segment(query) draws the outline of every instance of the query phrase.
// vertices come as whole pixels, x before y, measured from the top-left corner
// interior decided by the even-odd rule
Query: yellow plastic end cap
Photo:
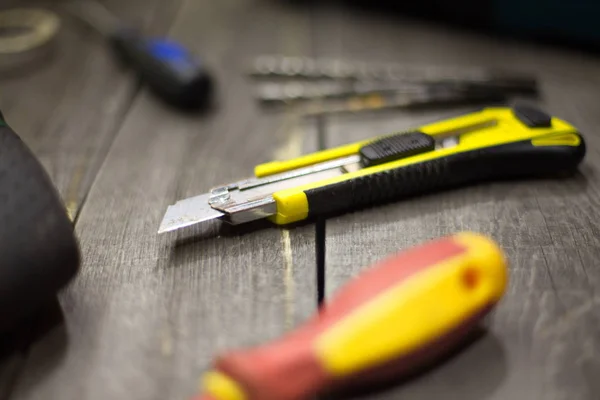
[[[473,264],[478,266],[484,270],[493,289],[492,296],[497,302],[502,297],[506,289],[508,282],[508,264],[503,252],[497,243],[489,237],[478,233],[468,232],[463,232],[456,235],[454,240],[468,248],[469,254],[469,258]]]
[[[202,387],[204,392],[216,400],[246,400],[247,396],[239,384],[229,377],[222,373],[217,371],[210,371],[203,376],[202,383]]]

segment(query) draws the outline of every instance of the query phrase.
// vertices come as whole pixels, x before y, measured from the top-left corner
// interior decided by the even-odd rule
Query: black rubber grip
[[[44,169],[24,143],[4,122],[0,120],[0,315],[0,330],[5,330],[46,302],[75,275],[79,265],[79,249],[73,230],[73,226],[57,193]]]
[[[552,126],[552,117],[544,112],[534,107],[526,105],[515,105],[513,108],[513,113],[517,119],[526,125],[531,128],[547,128]]]
[[[309,217],[339,213],[451,187],[488,180],[513,178],[550,176],[561,172],[574,171],[585,155],[585,143],[582,137],[580,146],[534,146],[529,140],[460,153],[415,164],[387,170],[325,186],[305,191],[309,206]]]
[[[176,107],[188,110],[204,109],[210,105],[213,92],[213,82],[205,67],[190,55],[176,51],[171,54],[157,55],[151,48],[152,41],[142,36],[136,31],[126,29],[115,32],[111,38],[111,42],[120,58],[137,72],[142,81],[147,84],[150,89],[166,102]]]
[[[435,140],[430,136],[424,133],[417,131],[412,131],[393,135],[377,140],[362,147],[359,152],[362,165],[367,167],[376,165],[434,150],[435,148]]]

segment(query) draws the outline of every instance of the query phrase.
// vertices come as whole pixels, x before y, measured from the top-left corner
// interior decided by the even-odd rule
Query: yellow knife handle
[[[360,208],[461,185],[467,185],[483,181],[550,176],[574,171],[583,159],[586,149],[584,140],[575,127],[532,107],[515,107],[511,108],[489,108],[481,111],[423,126],[412,131],[331,149],[283,162],[275,162],[259,166],[260,172],[280,173],[310,162],[320,162],[353,154],[360,155],[362,168],[356,171],[272,193],[277,205],[277,214],[270,218],[277,224],[285,224],[312,217],[353,211]],[[449,137],[457,139],[457,143],[444,146],[444,141]],[[470,126],[482,127],[471,131],[464,129]]]
[[[455,154],[418,163],[382,171],[329,185],[304,190],[308,203],[309,217],[324,214],[343,212],[375,204],[456,186],[490,180],[547,176],[574,170],[585,155],[585,144],[581,137],[577,146],[565,145],[537,145],[530,140],[484,148]]]

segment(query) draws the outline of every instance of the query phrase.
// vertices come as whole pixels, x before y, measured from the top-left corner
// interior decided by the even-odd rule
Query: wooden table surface
[[[148,33],[174,37],[203,57],[217,79],[218,107],[204,115],[181,114],[165,106],[115,63],[102,39],[66,17],[51,60],[24,75],[0,78],[0,108],[11,125],[44,163],[73,216],[84,259],[79,276],[58,296],[65,320],[32,344],[4,357],[0,371],[0,397],[8,399],[106,400],[185,399],[196,391],[199,377],[219,350],[264,342],[294,328],[316,310],[318,267],[324,267],[326,297],[368,264],[421,241],[464,229],[488,233],[500,243],[510,258],[511,280],[507,295],[486,323],[487,335],[427,374],[369,398],[437,399],[600,399],[600,172],[600,112],[600,58],[580,52],[509,41],[399,17],[366,14],[345,8],[289,7],[274,1],[230,0],[213,1],[107,0],[106,5],[119,15],[144,27]],[[222,229],[214,225],[195,235],[157,236],[156,231],[165,208],[174,201],[251,174],[254,165],[405,128],[464,112],[467,108],[420,112],[395,111],[330,117],[319,120],[300,120],[289,112],[265,113],[252,99],[252,85],[242,74],[243,66],[256,55],[267,53],[449,65],[495,66],[536,73],[542,87],[541,107],[577,125],[586,136],[589,152],[577,176],[561,181],[493,183],[443,192],[285,230],[267,225],[250,230]]]

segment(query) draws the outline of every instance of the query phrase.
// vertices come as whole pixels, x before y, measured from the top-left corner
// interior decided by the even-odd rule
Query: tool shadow
[[[3,375],[2,390],[7,391],[2,393],[8,396],[10,390],[17,386],[23,370],[27,370],[27,384],[18,386],[22,390],[21,395],[27,398],[27,392],[35,387],[37,383],[42,381],[61,361],[66,353],[68,341],[64,315],[57,298],[53,297],[43,306],[30,316],[24,318],[11,329],[0,333],[0,369]],[[34,348],[36,353],[35,361],[29,356]]]
[[[165,263],[160,265],[159,268],[178,268],[189,264],[191,260],[223,256],[223,249],[231,249],[227,252],[234,257],[250,257],[250,254],[238,254],[239,251],[248,252],[254,251],[254,247],[248,246],[239,246],[240,241],[245,241],[249,240],[257,244],[272,240],[277,231],[272,223],[266,220],[260,220],[240,225],[234,226],[218,221],[211,221],[205,224],[201,224],[167,234],[161,239],[163,250],[168,258]],[[303,225],[307,225],[311,222],[304,222]],[[269,231],[276,232],[269,235]],[[260,232],[261,236],[254,236]]]
[[[397,381],[366,387],[355,387],[350,390],[338,391],[324,394],[318,399],[337,400],[344,400],[370,398],[391,398],[428,399],[447,398],[449,393],[456,392],[459,388],[461,400],[479,400],[487,398],[500,386],[505,378],[507,370],[507,362],[504,350],[499,339],[485,329],[481,327],[468,338],[461,346],[445,356],[405,377]]]
[[[64,315],[57,298],[54,297],[35,312],[19,321],[13,328],[4,332],[0,333],[0,361],[1,361],[17,352],[25,353],[34,344],[42,340],[46,340],[47,336],[56,336],[59,340],[55,342],[57,352],[62,352],[66,346],[66,332],[64,329]]]
[[[234,226],[218,221],[211,221],[205,224],[199,224],[202,226],[193,226],[188,228],[184,228],[178,232],[173,244],[169,244],[170,250],[170,258],[175,260],[179,258],[180,254],[185,252],[192,248],[197,248],[197,246],[223,238],[235,238],[240,237],[257,232],[273,228],[273,224],[265,220],[259,220],[240,225]]]
[[[459,185],[448,187],[442,190],[433,190],[416,195],[408,196],[399,201],[395,200],[381,202],[376,205],[361,206],[354,208],[351,212],[373,209],[377,207],[383,207],[382,211],[387,206],[409,200],[422,199],[423,203],[431,203],[435,196],[442,194],[449,195],[469,196],[469,190],[475,190],[486,185],[494,185],[494,192],[502,185],[519,184],[516,191],[500,190],[503,194],[503,200],[522,199],[529,197],[552,195],[558,191],[564,194],[566,189],[563,185],[568,184],[568,194],[577,194],[587,191],[588,179],[594,179],[594,170],[584,164],[579,170],[561,177],[540,177],[533,179],[513,178],[497,179],[493,183],[483,182],[472,184],[467,187]],[[213,221],[205,225],[200,224],[177,232],[177,238],[173,241],[169,239],[170,250],[172,259],[177,259],[180,252],[185,252],[187,248],[192,247],[221,238],[229,238],[240,237],[260,231],[274,228],[274,224],[266,220],[259,220],[245,224],[233,226],[219,221]],[[292,229],[314,224],[318,218],[310,218],[303,221],[285,226]],[[341,216],[349,212],[334,212],[318,217],[328,219]],[[531,185],[535,185],[535,191],[528,190]],[[425,214],[435,211],[430,210],[424,209]],[[474,197],[472,205],[479,200]],[[451,211],[445,208],[446,212]]]

